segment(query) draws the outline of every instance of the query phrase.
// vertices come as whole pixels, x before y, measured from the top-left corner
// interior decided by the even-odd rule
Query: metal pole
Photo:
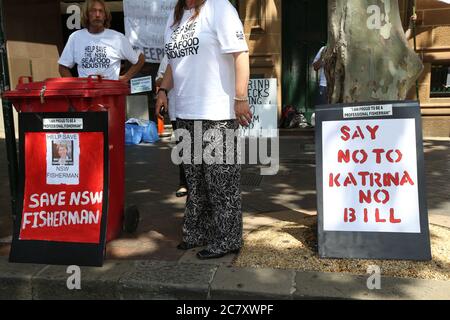
[[[12,103],[2,98],[3,115],[5,134],[5,138],[8,168],[12,211],[12,215],[15,219],[17,212],[17,202],[18,180],[18,167],[17,152],[15,132]],[[3,0],[0,0],[0,66],[2,73],[0,80],[0,88],[2,93],[5,91],[10,90],[9,76],[9,72],[7,59],[6,40],[4,36]]]

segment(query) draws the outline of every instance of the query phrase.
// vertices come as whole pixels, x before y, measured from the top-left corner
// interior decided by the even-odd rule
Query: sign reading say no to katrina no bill
[[[419,107],[417,103],[395,103],[323,106],[317,110],[318,123],[316,140],[318,165],[317,169],[319,221],[319,249],[321,257],[370,258],[381,258],[426,260],[430,258],[429,236],[423,174],[423,149]]]

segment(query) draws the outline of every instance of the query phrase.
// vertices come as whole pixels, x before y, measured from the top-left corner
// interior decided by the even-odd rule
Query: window
[[[445,65],[432,65],[431,76],[431,98],[446,97],[450,97],[450,63]]]

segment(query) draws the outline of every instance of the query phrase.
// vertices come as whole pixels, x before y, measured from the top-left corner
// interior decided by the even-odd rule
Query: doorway
[[[300,112],[304,114],[309,123],[314,110],[318,81],[318,73],[313,70],[312,63],[314,58],[321,47],[326,44],[327,38],[327,0],[284,0],[282,4],[282,94],[282,105],[292,105]]]

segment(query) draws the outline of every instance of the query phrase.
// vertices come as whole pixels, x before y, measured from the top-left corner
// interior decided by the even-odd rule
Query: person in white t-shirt
[[[127,82],[141,69],[145,62],[144,54],[135,52],[127,38],[122,34],[116,31],[109,29],[111,20],[111,13],[103,0],[87,0],[84,4],[82,10],[82,23],[85,28],[71,34],[59,60],[59,72],[62,77],[73,77],[70,69],[77,65],[79,77],[85,78],[94,75],[98,75],[110,80],[119,80]],[[120,76],[121,60],[128,60],[132,65],[124,75]]]
[[[323,57],[326,46],[322,46],[321,48],[316,55],[313,62],[313,66],[314,70],[319,72],[319,89],[318,94],[316,100],[316,105],[328,104],[327,91],[327,81],[324,70],[323,61]]]
[[[207,244],[207,248],[197,253],[199,259],[208,259],[221,257],[229,253],[236,253],[242,246],[242,221],[240,179],[240,166],[237,162],[236,136],[234,146],[227,148],[226,140],[226,132],[237,132],[239,125],[248,126],[252,119],[248,101],[249,61],[248,46],[245,39],[242,23],[236,10],[228,0],[178,0],[173,15],[169,17],[165,34],[165,52],[170,60],[157,98],[156,113],[163,106],[167,106],[167,92],[172,90],[175,97],[175,105],[171,103],[170,108],[175,107],[178,128],[190,133],[191,139],[191,162],[183,164],[185,169],[188,187],[188,196],[184,218],[183,231],[183,241],[178,245],[179,249],[186,250]],[[210,164],[203,157],[199,163],[198,155],[194,150],[200,146],[203,156],[208,147],[204,140],[201,146],[194,138],[212,130],[219,132],[221,139],[217,139],[215,143],[222,144],[222,152],[216,150],[216,159],[228,160],[233,157],[234,165],[227,161]]]

